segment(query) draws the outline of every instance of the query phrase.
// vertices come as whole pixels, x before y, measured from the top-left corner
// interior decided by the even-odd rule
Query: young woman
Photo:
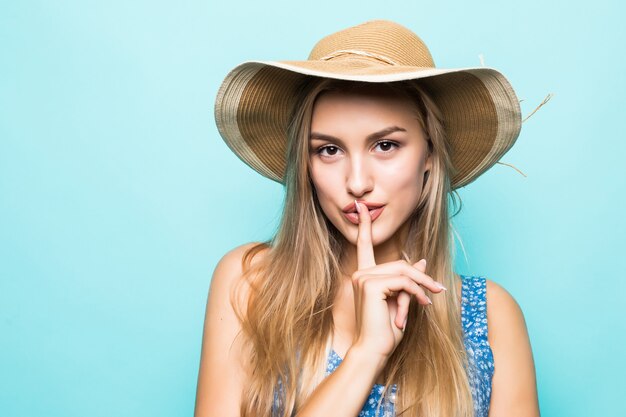
[[[501,286],[480,276],[460,276],[454,272],[449,203],[455,203],[453,190],[471,182],[497,162],[517,139],[521,124],[518,100],[504,76],[492,69],[436,70],[427,48],[414,33],[390,21],[371,21],[327,36],[316,45],[307,61],[243,63],[226,77],[216,101],[216,121],[223,139],[241,159],[265,176],[285,184],[285,205],[278,231],[271,241],[243,245],[227,253],[216,266],[209,291],[196,402],[195,416],[491,416],[539,416],[532,352],[522,312],[513,298]]]

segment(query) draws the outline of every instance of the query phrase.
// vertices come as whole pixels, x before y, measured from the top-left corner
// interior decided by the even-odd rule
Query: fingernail
[[[361,210],[359,206],[359,205],[356,200],[354,200],[355,202],[355,207],[358,213],[360,214]]]
[[[417,263],[423,264],[421,265],[426,266],[427,263],[426,259],[422,259]]]
[[[429,297],[426,297],[430,305],[431,304],[432,305],[433,304]]]
[[[437,282],[435,282],[435,286],[436,286],[441,289],[447,291],[447,288],[442,285],[441,283]]]

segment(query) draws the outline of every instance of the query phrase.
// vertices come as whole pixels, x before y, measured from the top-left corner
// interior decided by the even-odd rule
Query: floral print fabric
[[[491,392],[491,384],[494,371],[494,365],[493,354],[488,341],[486,286],[486,279],[482,277],[466,276],[461,275],[462,281],[462,324],[465,336],[464,343],[468,355],[469,365],[468,372],[476,417],[488,417]]]

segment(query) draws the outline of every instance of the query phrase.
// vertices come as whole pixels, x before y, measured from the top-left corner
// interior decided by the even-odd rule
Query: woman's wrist
[[[372,369],[374,378],[382,371],[386,364],[389,356],[376,352],[374,352],[362,346],[355,344],[350,347],[346,353],[346,356],[344,360],[353,363],[361,369]]]
[[[346,353],[338,368],[325,378],[317,387],[311,396],[307,399],[298,412],[297,417],[326,416],[330,415],[340,417],[357,415],[362,408],[380,372],[387,361],[383,356],[374,354],[358,346],[352,346]],[[345,390],[345,386],[350,386],[350,390]]]

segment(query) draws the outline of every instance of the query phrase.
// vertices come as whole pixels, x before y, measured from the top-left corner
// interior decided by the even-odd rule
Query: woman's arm
[[[515,299],[503,288],[494,282],[487,280],[487,292],[488,341],[491,346],[494,358],[494,372],[489,417],[536,417],[540,415],[539,411],[534,362],[530,342],[523,314]]]
[[[371,390],[377,376],[386,363],[386,358],[381,357],[374,361],[372,355],[353,346],[346,354],[345,358],[339,365],[336,370],[324,379],[316,388],[312,394],[300,408],[296,417],[315,417],[319,416],[350,417],[358,416]]]
[[[238,282],[242,275],[241,262],[244,253],[252,244],[247,244],[236,248],[225,255],[217,265],[212,278],[208,297],[204,328],[194,416],[199,417],[211,416],[230,417],[240,416],[240,406],[242,389],[245,381],[245,374],[243,364],[242,337],[237,338],[241,328],[232,306],[230,294],[234,284]]]

